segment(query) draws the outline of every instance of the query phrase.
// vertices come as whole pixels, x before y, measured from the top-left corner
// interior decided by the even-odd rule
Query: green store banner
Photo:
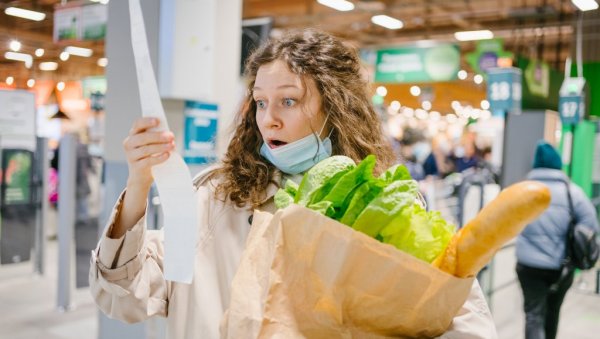
[[[457,44],[441,44],[439,45],[425,48],[415,47],[403,47],[378,50],[375,67],[375,82],[384,83],[429,82],[442,81],[449,81],[457,79],[457,73],[460,67],[460,50]]]
[[[487,40],[483,40],[477,41],[475,51],[466,55],[466,60],[475,72],[485,75],[489,69],[499,67],[498,63],[498,59],[503,58],[513,58],[513,53],[503,50],[503,39],[489,39]]]

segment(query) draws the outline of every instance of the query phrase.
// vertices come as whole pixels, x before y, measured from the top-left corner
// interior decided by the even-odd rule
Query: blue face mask
[[[332,152],[332,145],[329,136],[321,141],[319,137],[325,125],[325,123],[318,135],[314,133],[294,142],[272,149],[264,142],[259,153],[280,170],[285,173],[294,175],[301,173],[309,169],[317,163],[331,156]]]

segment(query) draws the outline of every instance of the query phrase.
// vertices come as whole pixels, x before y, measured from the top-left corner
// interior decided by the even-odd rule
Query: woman
[[[148,131],[158,123],[150,118],[137,120],[124,144],[129,166],[128,186],[118,202],[93,258],[90,276],[92,292],[100,308],[109,316],[128,322],[137,322],[154,315],[167,316],[170,338],[218,338],[221,317],[229,302],[229,287],[238,265],[252,221],[253,208],[274,212],[273,195],[285,178],[297,178],[317,162],[334,154],[343,154],[358,162],[371,153],[380,159],[376,171],[380,172],[392,164],[391,151],[382,134],[377,116],[370,104],[365,81],[360,76],[360,61],[355,51],[329,35],[309,30],[270,41],[258,49],[249,60],[247,68],[248,90],[238,117],[238,124],[228,149],[220,165],[201,174],[195,179],[200,213],[200,237],[198,242],[193,283],[189,285],[165,281],[162,272],[163,257],[162,232],[145,231],[145,200],[152,181],[150,166],[163,162],[174,147],[172,134]],[[475,283],[472,295],[458,315],[450,332],[459,335],[468,333],[479,338],[495,337],[495,329],[479,287]]]
[[[541,140],[537,145],[533,165],[533,169],[528,175],[528,179],[542,182],[550,188],[552,196],[551,206],[541,216],[526,228],[518,238],[516,244],[517,266],[516,270],[523,293],[524,299],[524,309],[526,317],[526,328],[525,333],[527,339],[554,339],[557,333],[560,309],[566,293],[573,281],[573,272],[563,279],[558,280],[561,275],[561,265],[565,255],[566,237],[569,225],[573,217],[579,223],[598,229],[598,224],[594,207],[585,194],[579,187],[571,183],[566,175],[561,171],[562,163],[560,154],[549,144]],[[568,199],[570,194],[573,206],[573,214],[571,213]]]

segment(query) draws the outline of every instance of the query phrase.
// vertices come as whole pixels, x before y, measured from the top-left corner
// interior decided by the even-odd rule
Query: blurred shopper
[[[569,178],[561,171],[562,165],[561,158],[557,151],[548,143],[540,141],[536,149],[533,165],[533,169],[528,175],[528,179],[542,182],[550,188],[552,195],[551,206],[536,220],[527,227],[518,238],[516,247],[517,263],[516,270],[523,293],[526,322],[525,334],[527,339],[552,339],[556,337],[558,326],[560,308],[566,293],[573,281],[573,272],[560,279],[561,275],[561,265],[565,256],[566,237],[571,219],[571,214],[568,199],[568,193],[572,200],[574,217],[578,222],[597,229],[598,223],[593,205],[579,187],[569,182]]]
[[[195,180],[202,233],[199,242],[194,277],[191,285],[166,281],[163,275],[163,254],[162,231],[145,231],[146,198],[152,183],[151,166],[165,161],[174,148],[173,135],[168,132],[152,132],[158,121],[149,117],[136,120],[124,144],[129,169],[127,187],[117,203],[92,260],[90,275],[91,291],[101,310],[110,316],[128,322],[141,321],[155,315],[167,317],[169,338],[218,338],[221,318],[228,305],[230,285],[241,257],[252,221],[252,211],[256,208],[275,213],[273,195],[286,178],[296,179],[316,163],[332,155],[345,155],[358,162],[371,153],[378,157],[377,173],[393,163],[393,154],[381,131],[380,122],[370,102],[366,83],[360,76],[361,63],[357,52],[330,35],[312,30],[290,33],[259,47],[249,59],[247,66],[248,87],[244,103],[238,113],[238,125],[221,163],[203,172]],[[475,282],[469,299],[457,314],[448,331],[450,338],[496,338],[495,328],[479,285]]]
[[[433,138],[431,144],[431,151],[424,161],[423,164],[424,175],[427,176],[431,175],[432,176],[444,177],[452,172],[454,167],[450,159],[451,151],[451,146],[446,136],[440,134]]]
[[[461,139],[460,144],[456,145],[453,151],[453,156],[454,170],[459,173],[464,171],[472,167],[478,166],[480,159],[477,153],[477,149],[475,144],[474,135],[470,134],[465,134]]]
[[[395,149],[399,149],[399,156],[396,157],[396,162],[404,164],[407,168],[411,176],[415,180],[421,180],[425,177],[422,164],[429,150],[425,137],[421,131],[417,129],[409,127],[406,127],[402,134],[402,139],[395,142],[400,145]]]

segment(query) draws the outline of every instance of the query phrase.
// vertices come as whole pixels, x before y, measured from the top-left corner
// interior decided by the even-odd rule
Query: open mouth
[[[270,140],[268,140],[268,143],[269,147],[273,149],[279,147],[283,146],[287,144],[288,143],[280,140],[274,139]]]

